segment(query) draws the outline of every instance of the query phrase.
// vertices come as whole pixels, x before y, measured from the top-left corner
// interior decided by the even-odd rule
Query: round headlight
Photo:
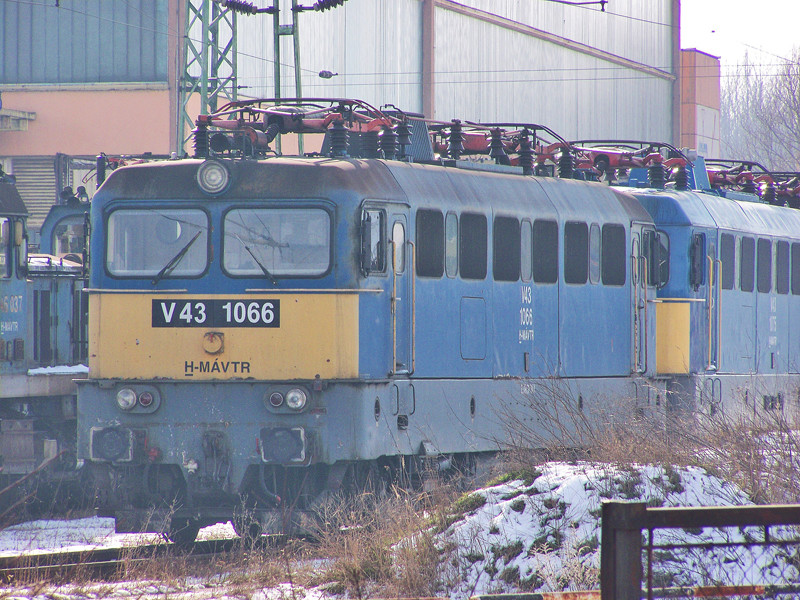
[[[305,406],[307,398],[305,392],[299,389],[291,389],[286,395],[286,402],[289,407],[295,410],[300,410]]]
[[[137,399],[136,393],[131,389],[127,388],[123,388],[118,391],[116,396],[116,400],[119,407],[123,410],[130,410],[135,406]]]
[[[279,407],[283,404],[284,400],[283,395],[279,392],[273,392],[269,397],[269,402],[271,406],[275,407]]]
[[[142,407],[148,407],[152,405],[154,400],[153,393],[146,391],[141,393],[138,399],[139,402]]]
[[[223,192],[227,187],[230,181],[230,174],[226,167],[220,162],[210,160],[202,163],[198,168],[196,177],[199,187],[205,192],[209,194],[218,194]]]

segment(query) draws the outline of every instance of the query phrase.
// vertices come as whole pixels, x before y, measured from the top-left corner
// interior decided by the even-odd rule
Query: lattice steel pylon
[[[195,94],[199,96],[199,114],[205,114],[217,110],[220,98],[225,102],[237,100],[237,69],[236,12],[225,7],[215,0],[185,0],[185,23],[178,92],[176,150],[182,157],[194,126],[194,119],[189,113],[188,106]]]

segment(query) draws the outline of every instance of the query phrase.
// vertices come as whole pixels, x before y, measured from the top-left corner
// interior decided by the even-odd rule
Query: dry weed
[[[568,386],[558,379],[537,385],[535,392],[509,406],[501,415],[511,439],[504,457],[506,469],[520,473],[533,472],[537,466],[548,460],[572,461],[582,459],[625,469],[638,464],[657,464],[671,466],[699,466],[740,487],[757,503],[796,503],[800,497],[800,425],[797,415],[782,404],[763,409],[753,403],[751,411],[729,414],[717,409],[712,416],[698,414],[677,416],[643,412],[635,400],[621,399],[602,403],[602,407],[591,410],[580,408]]]

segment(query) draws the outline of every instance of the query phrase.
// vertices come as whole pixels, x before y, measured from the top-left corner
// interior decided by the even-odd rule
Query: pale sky
[[[751,63],[780,63],[779,57],[790,58],[793,47],[800,47],[800,0],[681,0],[681,48],[693,48],[721,58],[722,64],[728,66],[740,63],[745,53],[749,55]]]

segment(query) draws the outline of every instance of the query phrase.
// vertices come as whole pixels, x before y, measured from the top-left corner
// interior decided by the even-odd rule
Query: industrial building
[[[64,186],[93,188],[90,158],[101,151],[110,155],[181,152],[195,114],[235,97],[351,97],[360,98],[378,107],[388,104],[438,120],[514,121],[545,124],[568,139],[584,138],[652,139],[681,144],[680,0],[611,0],[577,4],[571,0],[336,0],[254,0],[235,4],[245,12],[234,12],[221,0],[129,0],[120,3],[97,0],[7,0],[0,4],[0,166],[16,176],[20,192],[32,213],[31,224],[35,229]]]

